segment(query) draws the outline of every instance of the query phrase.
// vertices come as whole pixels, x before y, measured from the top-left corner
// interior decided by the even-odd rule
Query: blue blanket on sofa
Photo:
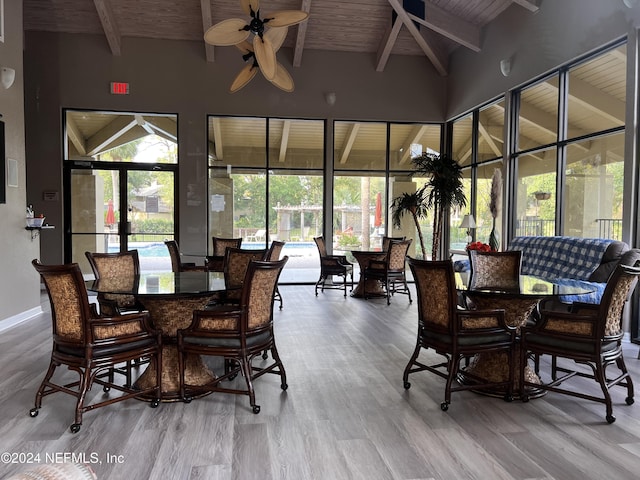
[[[563,278],[587,281],[592,273],[598,268],[606,250],[613,240],[605,239],[584,238],[560,236],[548,237],[538,236],[534,237],[516,237],[509,244],[509,250],[519,250],[523,251],[521,270],[522,274],[533,275],[549,279]]]

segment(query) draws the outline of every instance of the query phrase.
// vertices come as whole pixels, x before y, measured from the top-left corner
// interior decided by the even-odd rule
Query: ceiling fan
[[[259,0],[239,0],[244,12],[250,15],[251,19],[249,23],[242,19],[234,18],[224,20],[209,28],[204,35],[205,42],[212,45],[221,46],[228,46],[235,45],[242,51],[244,60],[254,59],[240,73],[233,82],[231,91],[235,92],[244,86],[256,75],[258,67],[262,72],[265,78],[284,91],[293,91],[293,82],[289,74],[276,59],[276,53],[284,41],[287,31],[287,27],[304,21],[310,16],[307,12],[295,10],[285,10],[263,15],[261,19],[259,7]],[[247,41],[253,33],[253,38],[252,42]]]

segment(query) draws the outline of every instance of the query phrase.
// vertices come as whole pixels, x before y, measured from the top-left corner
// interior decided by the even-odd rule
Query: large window
[[[464,249],[469,238],[488,243],[492,228],[500,239],[503,214],[500,201],[495,218],[490,209],[491,199],[492,181],[497,169],[501,180],[504,167],[502,158],[504,146],[504,123],[505,113],[504,100],[501,99],[490,103],[454,121],[452,125],[452,158],[463,166],[463,182],[467,203],[465,209],[451,211],[450,223],[449,248],[453,253],[460,254]],[[464,215],[472,215],[475,227],[469,229],[461,226]]]
[[[626,89],[626,45],[620,45],[588,59],[561,69],[556,73],[522,90],[517,97],[517,141],[515,152],[517,175],[515,235],[563,235],[622,239],[622,211],[624,174],[624,132]]]
[[[322,235],[323,213],[325,122],[316,120],[239,117],[213,117],[209,117],[209,237],[243,238],[242,248],[265,248],[273,240],[286,241],[283,254],[289,256],[289,261],[281,276],[283,282],[308,282],[317,280],[318,254],[312,237]]]

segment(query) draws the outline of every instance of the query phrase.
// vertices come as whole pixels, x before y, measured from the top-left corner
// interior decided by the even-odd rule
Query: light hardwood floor
[[[247,397],[216,393],[189,403],[165,403],[153,410],[144,402],[131,400],[86,413],[79,434],[70,434],[69,427],[73,420],[73,398],[60,393],[45,398],[38,418],[27,415],[50,358],[50,317],[48,313],[0,335],[0,452],[41,453],[40,463],[46,460],[45,453],[63,455],[71,451],[102,462],[92,465],[100,480],[183,479],[294,479],[444,479],[539,479],[578,480],[610,478],[635,480],[640,477],[640,401],[629,407],[624,402],[624,389],[613,390],[615,423],[609,426],[604,419],[604,405],[551,393],[525,404],[464,392],[454,394],[448,412],[440,411],[444,381],[424,371],[411,377],[412,388],[404,391],[401,375],[415,344],[417,305],[409,305],[406,296],[396,296],[388,307],[384,299],[366,300],[343,297],[337,290],[314,296],[312,286],[285,286],[281,288],[285,309],[275,312],[276,341],[287,372],[289,389],[281,391],[278,377],[270,374],[255,381],[257,400],[263,410],[257,415],[251,413]],[[640,365],[637,345],[625,345],[626,361],[640,388]],[[0,479],[29,465],[0,464]],[[599,387],[584,380],[585,387],[597,392]],[[91,395],[104,395],[97,387]]]

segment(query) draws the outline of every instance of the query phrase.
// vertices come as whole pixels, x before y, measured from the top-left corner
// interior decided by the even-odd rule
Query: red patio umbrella
[[[375,212],[374,221],[374,226],[379,228],[382,224],[382,205],[381,194],[379,191],[376,196]]]
[[[105,222],[108,226],[112,226],[116,223],[114,211],[113,202],[110,198],[108,201],[108,208],[106,216]]]

